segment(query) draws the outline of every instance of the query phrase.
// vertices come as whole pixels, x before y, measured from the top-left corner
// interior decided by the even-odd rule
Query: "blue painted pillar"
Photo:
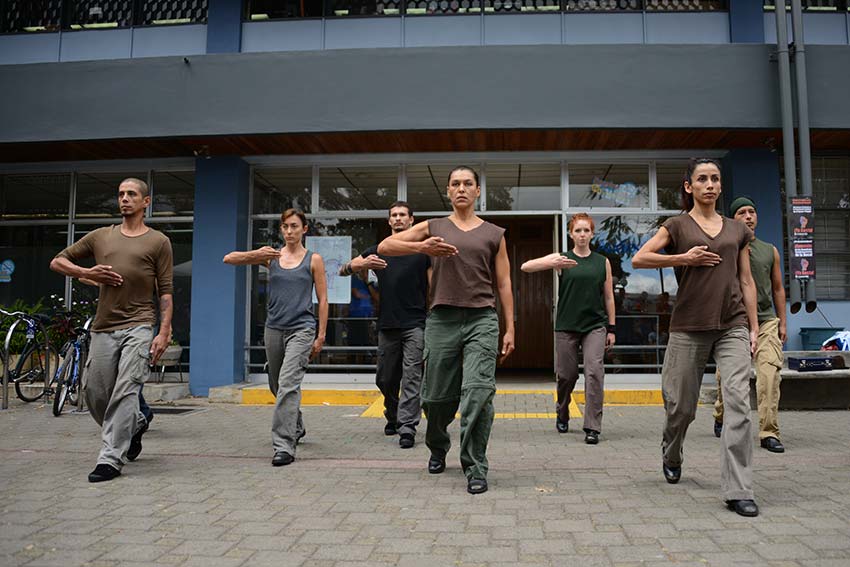
[[[236,156],[196,159],[193,252],[192,260],[191,359],[190,388],[192,395],[207,396],[209,388],[244,381],[245,308],[246,302],[246,268],[227,265],[222,262],[223,256],[232,250],[247,250],[249,168],[247,163]]]
[[[738,196],[749,196],[755,202],[758,215],[758,225],[756,231],[758,238],[776,246],[784,265],[784,254],[785,248],[782,221],[783,205],[780,192],[780,169],[779,154],[766,149],[740,149],[730,151],[723,161],[723,182],[724,202],[727,207],[723,214],[728,215],[728,205]]]
[[[237,53],[241,51],[242,12],[242,0],[208,0],[207,37],[207,53]]]
[[[755,0],[730,0],[729,7],[730,31],[730,38],[732,43],[765,43],[764,24],[764,17],[763,2]]]

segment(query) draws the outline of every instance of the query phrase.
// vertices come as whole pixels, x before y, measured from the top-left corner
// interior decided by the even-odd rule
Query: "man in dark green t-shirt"
[[[755,354],[757,400],[758,405],[760,446],[771,452],[784,453],[784,447],[780,440],[778,421],[778,407],[780,395],[780,370],[783,364],[783,345],[786,340],[786,301],[780,256],[775,246],[756,238],[749,244],[751,272],[756,285],[759,329],[758,347]],[[754,202],[748,197],[739,197],[732,202],[729,215],[743,223],[754,232],[758,223],[758,216]],[[718,386],[718,397],[715,407],[715,435],[720,438],[723,418],[723,399]],[[718,372],[718,385],[721,378]]]

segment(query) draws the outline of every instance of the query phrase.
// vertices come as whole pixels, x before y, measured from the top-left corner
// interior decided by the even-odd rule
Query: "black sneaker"
[[[399,446],[404,449],[408,449],[414,447],[415,443],[415,435],[408,433],[404,433],[400,435]]]
[[[103,464],[98,464],[92,472],[88,476],[88,481],[91,483],[109,481],[121,475],[121,471],[111,465]]]
[[[719,438],[721,437],[723,424],[722,421],[719,421],[715,420],[714,423],[713,429],[715,437]]]
[[[598,444],[599,440],[599,432],[594,430],[586,430],[585,443],[592,445]]]
[[[132,436],[130,444],[127,454],[127,459],[130,461],[135,461],[142,451],[142,437],[149,427],[147,422]]]
[[[556,428],[559,433],[567,433],[569,428],[569,424],[568,420],[563,422],[560,418],[556,418]]]
[[[290,454],[284,451],[280,451],[275,454],[272,460],[272,465],[276,467],[289,465],[294,462],[295,458]]]
[[[429,459],[428,464],[428,472],[431,474],[440,474],[445,471],[446,465],[445,456],[440,457],[432,453]]]
[[[301,433],[297,435],[296,440],[296,445],[301,443],[302,439],[306,436],[306,429],[303,429]]]
[[[384,434],[387,436],[392,436],[397,434],[397,428],[396,424],[388,421],[384,428]]]
[[[488,489],[488,485],[486,479],[477,479],[473,478],[468,480],[468,485],[467,489],[468,493],[473,494],[480,494],[486,492]]]

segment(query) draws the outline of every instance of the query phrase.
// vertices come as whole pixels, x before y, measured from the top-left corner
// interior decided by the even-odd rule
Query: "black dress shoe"
[[[390,436],[398,434],[397,433],[397,428],[395,423],[391,423],[389,422],[385,425],[384,429],[384,433],[386,436]]]
[[[121,471],[111,465],[103,464],[98,464],[92,472],[88,476],[88,481],[91,483],[109,481],[121,475]]]
[[[438,457],[432,453],[429,459],[428,464],[428,472],[431,474],[439,474],[445,471],[446,464],[445,457]]]
[[[586,444],[593,445],[598,444],[599,440],[599,432],[592,430],[586,430],[585,440],[584,440]]]
[[[400,434],[399,443],[400,448],[407,449],[414,447],[415,443],[415,435],[408,433]]]
[[[753,500],[730,500],[726,501],[727,509],[734,511],[739,515],[747,517],[755,517],[759,515],[759,508]]]
[[[289,465],[294,462],[295,458],[290,454],[284,451],[276,452],[272,460],[272,465],[276,467]]]
[[[721,437],[723,424],[722,421],[719,421],[715,420],[714,423],[713,429],[715,437],[719,438]]]
[[[785,449],[783,444],[777,438],[773,437],[767,437],[760,440],[760,446],[766,449],[771,452],[776,453],[784,453]]]
[[[662,467],[664,476],[667,482],[671,484],[675,484],[678,483],[681,477],[681,467],[670,467],[663,463]]]
[[[468,485],[467,489],[468,493],[473,494],[480,494],[486,492],[488,489],[488,485],[486,479],[477,479],[473,478],[468,480]]]
[[[568,432],[569,424],[568,419],[567,421],[563,421],[558,418],[556,418],[556,427],[558,432],[561,433],[566,433]]]

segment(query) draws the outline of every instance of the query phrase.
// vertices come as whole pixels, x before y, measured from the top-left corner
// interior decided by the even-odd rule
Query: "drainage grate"
[[[155,415],[183,415],[204,411],[208,408],[192,406],[160,406],[152,405],[151,407]]]

